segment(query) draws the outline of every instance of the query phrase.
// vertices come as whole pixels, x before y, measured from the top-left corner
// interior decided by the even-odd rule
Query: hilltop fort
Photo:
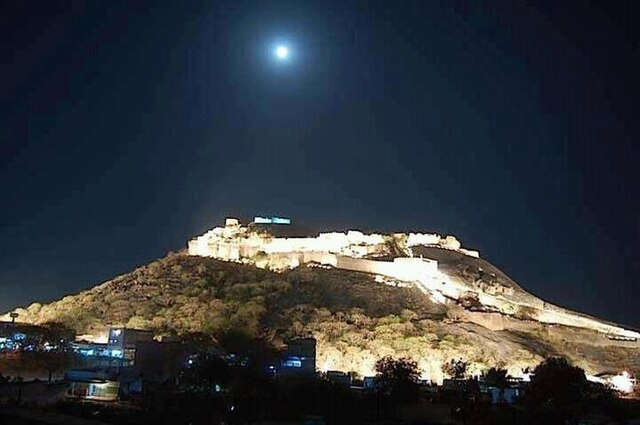
[[[256,216],[252,223],[242,224],[237,218],[226,218],[224,226],[212,229],[188,242],[188,255],[207,257],[253,265],[275,271],[295,268],[304,265],[327,267],[376,275],[379,281],[389,281],[394,284],[413,284],[434,302],[442,304],[450,302],[474,307],[476,311],[499,313],[488,322],[487,316],[464,312],[468,320],[474,321],[474,317],[485,326],[502,330],[504,316],[524,316],[545,323],[566,325],[594,330],[606,335],[611,339],[637,341],[640,333],[547,303],[524,290],[505,275],[481,259],[478,251],[462,248],[460,241],[454,235],[443,236],[433,233],[365,233],[355,230],[321,233],[315,236],[293,237],[278,237],[279,227],[292,225],[291,218]],[[460,256],[456,270],[439,267],[437,258],[441,256],[438,251],[445,251]]]

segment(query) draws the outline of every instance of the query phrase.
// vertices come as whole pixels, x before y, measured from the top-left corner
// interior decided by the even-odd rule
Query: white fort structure
[[[329,267],[372,274],[376,280],[396,285],[414,285],[436,303],[460,302],[466,299],[474,299],[489,310],[507,317],[515,315],[524,309],[539,322],[564,325],[595,330],[612,338],[637,342],[640,338],[640,332],[623,328],[617,325],[547,303],[523,290],[516,285],[475,285],[457,276],[440,269],[435,259],[414,255],[414,248],[419,247],[437,248],[454,252],[478,261],[480,257],[478,251],[464,249],[455,237],[426,233],[367,234],[357,231],[321,233],[314,237],[275,237],[277,228],[289,227],[291,219],[278,217],[256,217],[252,223],[244,225],[234,218],[227,218],[224,226],[212,229],[188,242],[188,254],[253,265],[277,271],[295,268],[302,265]],[[502,327],[500,316],[494,315],[491,323],[487,323],[486,316],[465,312],[467,321],[482,320],[484,325],[497,329]]]
[[[454,283],[447,284],[447,278],[438,271],[438,264],[436,260],[412,256],[412,246],[435,246],[478,258],[479,252],[463,249],[456,237],[417,233],[385,235],[376,233],[368,234],[358,231],[321,233],[315,237],[275,237],[264,231],[241,225],[236,218],[227,218],[224,227],[217,227],[190,241],[188,245],[188,253],[192,255],[217,258],[221,260],[252,263],[259,267],[279,270],[298,267],[303,264],[311,264],[374,274],[399,281],[419,283],[420,288],[434,296],[440,298],[434,291],[441,292],[450,297],[458,298],[460,290]],[[389,245],[396,239],[403,239],[403,256],[390,259],[377,259],[389,256]],[[289,219],[256,217],[253,224],[289,225]]]

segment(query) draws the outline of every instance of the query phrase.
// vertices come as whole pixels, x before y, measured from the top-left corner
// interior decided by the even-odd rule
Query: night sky
[[[640,3],[632,1],[574,2],[381,2],[49,1],[5,1],[0,11],[0,243],[0,311],[73,293],[186,246],[187,239],[219,224],[225,216],[252,217],[255,213],[288,215],[295,221],[321,227],[430,231],[456,235],[466,248],[474,248],[534,294],[557,304],[640,327],[640,192],[636,169],[640,164]],[[286,43],[292,54],[286,61],[277,61],[272,52],[278,42]]]

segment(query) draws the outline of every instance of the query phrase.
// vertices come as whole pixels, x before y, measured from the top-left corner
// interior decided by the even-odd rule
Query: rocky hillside
[[[548,355],[563,355],[592,374],[605,371],[640,370],[640,358],[637,342],[610,340],[604,335],[591,330],[541,323],[525,315],[506,315],[481,309],[459,302],[435,303],[416,288],[368,274],[321,267],[303,266],[279,273],[230,262],[179,254],[173,254],[88,290],[45,305],[35,303],[25,309],[17,309],[19,320],[32,323],[61,322],[73,327],[80,334],[100,336],[112,325],[151,329],[160,335],[202,332],[217,336],[231,329],[240,330],[251,336],[267,336],[277,343],[292,337],[312,335],[318,339],[318,367],[327,370],[355,371],[364,375],[372,375],[374,362],[385,355],[412,357],[418,361],[425,378],[442,380],[441,364],[453,358],[462,358],[470,362],[474,371],[497,365],[506,365],[512,374],[518,374],[522,368],[536,364]],[[477,285],[510,285],[518,294],[529,295],[505,275],[485,261],[459,257],[467,261],[483,261],[482,265],[463,263],[442,249],[428,254],[437,259],[445,271]]]

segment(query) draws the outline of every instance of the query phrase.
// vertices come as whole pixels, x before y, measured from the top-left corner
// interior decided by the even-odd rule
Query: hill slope
[[[203,332],[216,336],[230,329],[240,329],[250,335],[267,335],[277,343],[292,337],[312,335],[318,339],[318,367],[327,370],[355,371],[365,375],[372,374],[375,361],[385,355],[414,357],[418,362],[426,378],[442,380],[441,364],[452,358],[465,358],[475,370],[496,365],[505,365],[516,375],[523,367],[535,365],[547,355],[563,355],[592,374],[605,371],[640,370],[640,359],[637,342],[612,341],[593,330],[541,323],[528,317],[480,311],[457,303],[436,304],[416,288],[387,280],[385,284],[370,274],[342,270],[303,266],[279,273],[244,265],[207,258],[175,254],[156,261],[93,288],[46,305],[35,303],[25,309],[17,309],[19,320],[32,323],[63,322],[82,334],[101,335],[112,325],[153,329],[159,334]],[[451,274],[477,282],[478,278],[470,278],[474,271],[445,252],[431,252]],[[485,262],[486,272],[503,280],[509,278]],[[509,279],[509,285],[524,296],[531,296]]]

